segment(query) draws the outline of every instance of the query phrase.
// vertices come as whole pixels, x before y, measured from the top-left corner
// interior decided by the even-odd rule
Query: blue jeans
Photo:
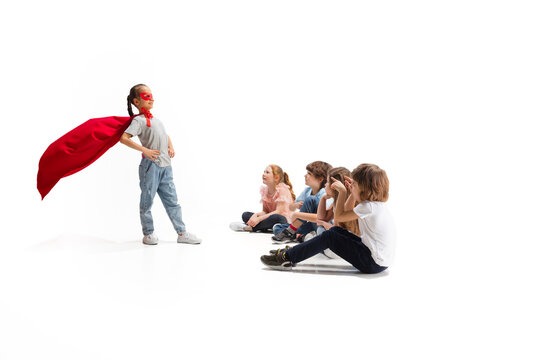
[[[384,271],[387,267],[378,265],[374,260],[368,247],[362,243],[361,238],[350,232],[337,226],[334,226],[320,235],[297,245],[286,251],[286,255],[292,263],[298,263],[319,253],[328,248],[343,259],[351,264],[362,273],[373,274]]]
[[[314,196],[308,196],[305,200],[301,208],[300,207],[300,212],[316,214],[318,209],[319,200]],[[297,232],[299,235],[306,234],[312,231],[317,231],[317,224],[315,223],[300,219],[297,219],[303,223],[298,229]],[[284,224],[279,224],[273,227],[273,232],[275,236],[280,233],[291,225],[286,223]]]
[[[153,220],[151,210],[154,198],[157,192],[177,233],[182,233],[186,231],[185,225],[182,219],[181,205],[179,205],[175,187],[173,180],[172,166],[160,167],[147,158],[142,158],[139,168],[139,175],[141,192],[140,205],[140,215],[143,233],[144,235],[148,235],[154,232]]]

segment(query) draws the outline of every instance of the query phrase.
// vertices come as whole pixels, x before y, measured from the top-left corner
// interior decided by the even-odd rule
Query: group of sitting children
[[[262,177],[261,197],[262,211],[257,213],[245,212],[241,215],[243,221],[230,224],[231,229],[236,231],[273,232],[273,243],[290,244],[281,249],[271,250],[269,254],[261,256],[261,261],[270,268],[288,271],[298,263],[321,252],[330,257],[338,257],[344,259],[363,273],[375,274],[386,270],[393,260],[395,244],[395,232],[393,220],[386,206],[389,193],[389,182],[385,171],[373,164],[361,164],[351,172],[343,167],[332,168],[331,164],[321,161],[316,161],[306,165],[305,183],[308,187],[296,198],[288,175],[278,165],[269,165],[265,170]]]

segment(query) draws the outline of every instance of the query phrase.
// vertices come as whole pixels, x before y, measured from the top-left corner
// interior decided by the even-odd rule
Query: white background
[[[255,358],[295,357],[310,358],[468,358],[489,357],[538,358],[540,351],[532,342],[538,336],[538,200],[538,130],[540,85],[539,8],[535,1],[199,1],[170,3],[165,1],[94,1],[86,3],[55,1],[8,2],[2,6],[0,71],[1,79],[2,145],[0,264],[0,359],[41,359],[200,358],[216,357]],[[315,159],[351,168],[366,161],[386,169],[391,182],[390,205],[398,224],[399,240],[396,263],[386,275],[371,277],[342,272],[316,270],[289,274],[264,270],[257,257],[272,247],[268,235],[232,233],[227,226],[246,210],[257,210],[262,171],[270,163],[278,164],[289,174],[297,194],[304,188],[305,165]],[[137,167],[141,155],[119,144],[86,170],[62,180],[42,202],[35,186],[39,158],[51,142],[89,118],[114,115],[127,116],[126,99],[131,85],[148,83],[155,96],[154,115],[163,120],[176,149],[173,169],[186,224],[205,241],[199,247],[174,244],[174,232],[158,200],[153,214],[162,244],[148,249],[140,244]]]

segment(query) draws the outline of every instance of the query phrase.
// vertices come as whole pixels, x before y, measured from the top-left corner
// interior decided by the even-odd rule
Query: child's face
[[[151,89],[145,86],[140,89],[140,94],[146,94],[138,97],[133,100],[135,106],[140,110],[142,109],[149,110],[153,108],[153,104],[154,102],[153,97],[147,98],[149,97],[147,96],[152,94]]]
[[[322,182],[322,178],[317,178],[312,172],[308,171],[307,172],[305,176],[305,184],[310,187],[313,188],[320,188],[320,186]]]
[[[274,175],[271,167],[269,165],[264,171],[262,176],[263,184],[267,185],[271,185],[275,184]]]
[[[331,180],[329,176],[325,185],[326,194],[330,196],[334,196],[334,192],[331,188]]]

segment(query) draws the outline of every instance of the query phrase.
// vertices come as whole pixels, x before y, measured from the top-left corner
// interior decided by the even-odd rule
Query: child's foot
[[[203,241],[193,234],[188,232],[185,232],[183,233],[178,234],[177,242],[179,243],[194,244],[199,244]]]
[[[314,231],[312,231],[302,236],[301,239],[299,237],[299,242],[304,242],[310,240],[315,237],[316,237],[316,232]]]
[[[142,240],[143,244],[150,245],[154,245],[158,244],[158,237],[153,234],[148,234],[150,235],[145,235]]]
[[[268,267],[273,269],[280,270],[291,270],[294,265],[291,261],[287,259],[285,253],[286,249],[279,249],[275,254],[269,255],[264,255],[260,258],[262,263]]]
[[[251,231],[251,227],[242,222],[234,222],[230,224],[230,229],[234,231]]]
[[[333,252],[333,251],[329,249],[325,249],[323,252],[324,255],[329,258],[334,259],[339,259],[340,257]]]
[[[283,231],[276,235],[272,236],[272,238],[274,241],[274,243],[287,243],[292,242],[296,240],[296,234],[291,232],[288,227],[287,228],[283,230]]]
[[[271,250],[268,252],[272,255],[273,255],[277,254],[279,251],[283,250],[285,251],[291,248],[292,247],[287,245],[286,247],[282,249]]]

